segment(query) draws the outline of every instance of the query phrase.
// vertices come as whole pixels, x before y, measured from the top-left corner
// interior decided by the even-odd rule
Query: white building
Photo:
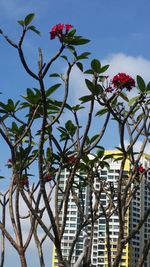
[[[134,229],[144,212],[150,204],[150,192],[146,184],[148,182],[149,182],[150,176],[147,178],[147,182],[143,180],[140,187],[137,191],[136,196],[132,202],[130,209],[127,213],[126,217],[125,232],[125,237],[130,231],[130,230]],[[98,267],[107,267],[108,265],[107,261],[106,234],[106,222],[104,216],[100,216],[98,220],[95,222],[94,227],[93,243],[92,252],[92,262],[93,266]],[[144,243],[150,233],[150,217],[147,221],[143,226],[139,234],[138,233],[128,246],[127,244],[123,252],[120,267],[131,267],[136,266],[139,257],[143,248]],[[68,204],[68,209],[67,220],[63,238],[62,243],[62,250],[64,257],[68,258],[69,256],[70,248],[75,236],[79,226],[80,219],[80,213],[76,204],[75,204],[73,196],[70,196]],[[109,160],[110,167],[109,170],[105,168],[99,170],[99,175],[100,179],[96,176],[94,186],[98,193],[100,189],[100,180],[104,181],[110,185],[111,182],[115,190],[117,187],[117,181],[120,170],[120,162]],[[109,221],[109,229],[111,248],[111,254],[112,262],[115,257],[116,253],[118,233],[119,229],[119,224],[118,217],[117,213],[113,213]],[[82,252],[83,250],[83,233],[82,231],[75,246],[74,251],[72,258],[72,263],[74,263]],[[82,187],[82,199],[84,207],[84,212],[87,216],[89,212],[89,196],[88,187]],[[65,169],[61,176],[61,183],[62,190],[67,182],[67,178],[69,174]],[[106,193],[102,193],[100,197],[100,201],[105,208],[109,200]],[[79,177],[75,177],[75,182],[79,187],[74,189],[78,197],[81,198],[79,189],[82,182]],[[144,156],[141,162],[145,168],[150,167],[150,156]],[[125,165],[124,172],[125,175],[129,175],[128,174],[130,167],[128,160]],[[145,263],[144,267],[150,267],[150,255]],[[57,265],[57,260],[55,259],[55,255],[53,255],[53,266]],[[90,234],[91,227],[89,226],[84,229]],[[62,198],[62,194],[60,192],[59,199],[59,204]],[[93,195],[93,206],[96,201]],[[60,213],[60,225],[61,223],[62,216]],[[99,216],[101,212],[99,207]],[[106,153],[113,153],[110,151]]]
[[[130,212],[130,230],[131,230],[135,229],[137,224],[144,215],[144,214],[149,207],[150,205],[150,169],[147,174],[147,179],[143,179],[132,202]],[[130,248],[132,257],[131,258],[132,265],[130,266],[136,266],[139,258],[142,253],[145,242],[147,241],[150,236],[150,215],[147,220],[143,225],[143,227],[141,227],[140,232],[132,239]],[[142,157],[141,162],[143,166],[146,170],[150,168],[150,155],[146,155]],[[144,263],[143,267],[150,267],[150,253],[149,251],[147,259]]]

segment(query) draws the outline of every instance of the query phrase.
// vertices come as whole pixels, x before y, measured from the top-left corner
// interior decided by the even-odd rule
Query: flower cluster
[[[6,166],[9,168],[13,167],[12,166],[12,159],[8,159],[7,162]]]
[[[110,86],[109,85],[106,89],[107,94],[108,93],[111,93],[115,90]]]
[[[137,172],[138,175],[142,174],[146,174],[147,172],[148,171],[144,168],[142,164],[141,164],[137,166],[134,166],[133,168],[133,172]]]
[[[26,177],[23,177],[20,181],[20,185],[24,186],[28,188],[29,186],[29,182],[28,177],[24,176]],[[17,185],[17,180],[15,179],[13,183],[14,186]]]
[[[48,182],[52,180],[54,179],[52,178],[54,178],[52,174],[48,173],[49,174],[45,174],[43,178],[44,182]]]
[[[76,160],[76,158],[73,154],[71,157],[70,155],[67,159],[68,163],[71,164],[75,164]]]
[[[138,168],[138,172],[141,173],[141,174],[145,172],[145,169],[142,165],[142,163]]]
[[[122,89],[126,88],[129,92],[134,86],[135,88],[135,80],[130,76],[124,73],[119,73],[113,77],[112,82],[113,87],[117,89]]]
[[[72,27],[73,29],[73,26],[69,24],[64,24],[60,23],[56,25],[51,29],[50,34],[50,39],[52,40],[56,38],[54,37],[59,37],[57,38],[62,39],[68,32]]]

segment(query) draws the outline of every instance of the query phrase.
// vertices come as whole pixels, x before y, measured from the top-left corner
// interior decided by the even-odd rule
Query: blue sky
[[[81,51],[90,51],[92,54],[90,59],[97,58],[106,64],[110,63],[110,68],[108,72],[110,78],[115,74],[119,72],[126,72],[134,77],[138,74],[144,77],[147,82],[149,81],[150,57],[149,49],[150,45],[150,40],[149,27],[150,19],[149,14],[150,2],[146,0],[141,1],[137,0],[128,1],[110,0],[96,0],[92,1],[88,0],[77,1],[65,0],[58,1],[48,0],[50,1],[36,0],[29,1],[21,0],[0,0],[0,7],[1,12],[0,21],[0,28],[11,38],[16,41],[18,40],[21,32],[21,28],[17,21],[24,18],[28,13],[36,13],[33,23],[42,33],[41,37],[31,32],[28,34],[24,44],[25,55],[29,64],[33,70],[37,71],[37,59],[38,49],[40,46],[43,50],[44,61],[47,62],[52,55],[54,55],[59,47],[59,40],[50,40],[49,36],[49,32],[53,25],[60,23],[70,23],[77,29],[77,33],[92,41],[83,47]],[[11,48],[0,36],[0,45],[1,57],[0,72],[3,76],[0,80],[0,89],[3,93],[0,99],[4,100],[10,97],[17,100],[19,96],[24,94],[27,87],[32,87],[37,86],[36,82],[26,74],[19,60],[15,49]],[[85,93],[82,73],[75,68],[72,77],[71,94],[72,101]],[[62,60],[55,63],[55,70],[60,72],[65,70]],[[107,137],[107,146],[111,145],[110,144]]]
[[[128,57],[133,57],[134,62],[139,57],[145,60],[150,60],[150,55],[149,50],[150,42],[149,27],[150,19],[149,14],[150,2],[147,0],[140,1],[140,0],[125,1],[113,0],[96,0],[92,1],[88,0],[76,1],[67,0],[55,1],[50,1],[35,0],[31,1],[17,0],[0,0],[0,7],[1,12],[0,21],[0,26],[8,36],[14,40],[18,40],[21,29],[19,25],[17,25],[16,21],[25,17],[25,15],[32,12],[37,14],[34,23],[42,33],[42,37],[39,37],[34,34],[29,33],[25,43],[25,50],[28,61],[35,69],[37,60],[37,48],[41,46],[44,51],[44,57],[47,61],[50,56],[54,54],[59,45],[59,41],[49,41],[49,32],[52,26],[59,22],[72,24],[77,29],[77,33],[90,39],[92,42],[84,47],[85,50],[92,52],[92,57],[96,57],[101,60],[109,58],[110,62],[114,55],[122,54]],[[0,81],[0,88],[8,97],[11,90],[14,92],[14,97],[17,93],[21,94],[24,88],[30,85],[32,80],[25,74],[16,55],[16,51],[10,47],[0,38],[1,56],[1,60],[3,63],[0,67],[1,73],[3,73],[3,80]],[[18,71],[18,76],[16,81],[16,71]],[[10,79],[5,79],[6,75]]]
[[[34,0],[30,1],[24,0],[0,0],[0,26],[6,35],[14,40],[18,40],[22,28],[15,22],[23,18],[29,13],[35,13],[36,17],[33,23],[42,33],[41,38],[35,34],[29,33],[25,42],[24,47],[26,56],[29,63],[33,69],[37,69],[37,51],[40,46],[43,50],[44,58],[46,62],[56,52],[59,47],[59,42],[56,40],[50,41],[49,36],[49,32],[53,25],[61,22],[72,24],[77,29],[77,33],[91,40],[90,44],[84,46],[83,50],[92,52],[92,57],[100,59],[104,63],[110,63],[111,67],[109,71],[110,76],[122,70],[135,77],[136,73],[142,75],[146,81],[149,81],[150,59],[150,35],[149,31],[150,19],[149,13],[150,7],[150,0],[128,0],[124,1],[120,0],[74,0],[76,1],[68,0],[55,1],[49,0]],[[24,94],[26,88],[36,86],[36,84],[24,71],[16,55],[16,50],[6,44],[0,36],[0,56],[1,60],[0,67],[0,91],[4,93],[0,97],[2,102],[9,97],[17,100],[19,96]],[[78,97],[80,93],[84,93],[84,87],[81,73],[76,69],[72,75],[72,88],[78,87],[80,91],[75,90],[72,93],[72,99]],[[3,161],[5,162],[8,157],[7,151],[0,140],[1,151],[3,149]],[[56,64],[56,69],[64,68],[63,64],[60,62]],[[8,257],[6,260],[6,267],[11,263]],[[106,142],[109,146],[109,136],[108,133]],[[115,131],[113,128],[111,139],[115,138],[113,134]],[[1,170],[3,165],[0,165]]]
[[[28,12],[35,12],[37,15],[35,22],[43,34],[42,41],[44,38],[44,46],[48,48],[49,42],[48,44],[47,34],[50,28],[55,24],[59,22],[72,23],[79,33],[89,37],[92,41],[90,48],[95,55],[99,54],[101,58],[106,57],[108,54],[121,52],[136,56],[141,55],[144,57],[149,58],[149,47],[150,37],[148,33],[150,1],[146,0],[118,1],[120,0],[96,0],[92,1],[86,0],[78,1],[80,0],[73,1],[69,0],[55,1],[48,1],[36,0],[30,1],[18,0],[1,0],[0,6],[1,10],[1,14],[0,23],[1,27],[7,29],[8,33],[10,32],[12,36],[16,35],[18,33],[18,29],[16,28],[15,21],[24,17]]]

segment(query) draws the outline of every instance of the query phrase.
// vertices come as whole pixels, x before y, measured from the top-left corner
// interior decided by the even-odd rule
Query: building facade
[[[147,179],[143,179],[141,182],[140,186],[137,190],[137,192],[131,204],[130,211],[130,230],[134,230],[135,229],[137,224],[144,215],[144,214],[149,207],[150,205],[150,186],[149,188],[150,182],[150,170],[147,173]],[[132,239],[130,243],[131,264],[131,266],[136,266],[139,258],[142,253],[145,242],[147,241],[150,235],[150,215],[147,220],[143,225],[140,230],[138,234],[136,234],[135,238]],[[145,154],[141,159],[141,163],[144,168],[146,169],[150,169],[150,160],[150,156]],[[150,267],[150,251],[148,254],[147,260],[145,260],[143,267]]]
[[[148,192],[148,188],[146,183],[149,182],[150,176],[148,175],[147,181],[143,180],[140,186],[137,190],[136,196],[132,201],[130,209],[127,211],[125,221],[125,236],[129,234],[130,231],[134,229],[144,212],[150,204],[150,195]],[[106,224],[105,217],[101,215],[94,225],[93,243],[92,250],[92,265],[95,267],[107,267],[108,265],[107,257],[106,236]],[[141,229],[139,234],[136,235],[132,240],[130,244],[127,244],[123,251],[121,260],[120,267],[133,267],[137,265],[137,261],[142,251],[144,243],[150,233],[150,219],[148,219]],[[62,241],[62,250],[63,254],[66,259],[69,257],[70,248],[79,226],[80,216],[77,205],[74,202],[73,196],[70,196],[68,204],[68,209],[67,220],[64,235]],[[120,168],[120,161],[114,161],[110,159],[109,160],[110,169],[106,169],[108,168],[99,169],[99,176],[101,180],[106,181],[106,183],[113,185],[114,192],[118,185],[117,181],[119,176]],[[111,250],[112,263],[116,255],[117,241],[119,229],[119,222],[117,213],[114,212],[109,220],[109,230]],[[83,250],[83,233],[82,231],[79,237],[78,236],[78,241],[75,246],[74,251],[72,258],[72,266],[76,261]],[[88,192],[88,187],[85,187],[84,190],[82,188],[82,200],[84,201],[85,213],[88,214],[89,201]],[[60,178],[61,180],[60,186],[64,189],[67,182],[67,178],[69,174],[65,168]],[[106,193],[102,193],[100,197],[100,201],[105,208],[107,205],[109,200]],[[145,155],[143,157],[141,162],[145,168],[150,167],[150,157]],[[129,161],[126,161],[124,173],[127,177],[130,170],[130,166]],[[53,262],[52,266],[58,266],[57,260],[57,256],[54,248],[53,255]],[[95,189],[100,191],[100,183],[98,177],[95,180]],[[145,260],[144,267],[150,267],[150,256],[149,254],[146,262]],[[80,182],[80,178],[76,176],[75,181],[79,186]],[[61,201],[62,196],[60,192],[58,202],[62,202]],[[91,230],[90,226],[86,230],[89,234]],[[115,152],[113,151],[107,151],[107,155]],[[79,197],[79,191],[77,187],[76,192]],[[62,218],[60,213],[60,225]],[[93,202],[96,201],[93,197]]]

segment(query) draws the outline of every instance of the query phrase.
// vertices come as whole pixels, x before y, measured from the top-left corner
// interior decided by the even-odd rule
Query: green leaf
[[[105,149],[102,147],[101,149],[97,151],[97,156],[98,158],[102,158],[104,155]]]
[[[32,101],[33,100],[35,96],[32,90],[33,89],[27,88],[27,96],[30,101]]]
[[[76,130],[76,126],[73,124],[71,120],[68,120],[65,125],[66,128],[70,135],[73,136],[74,135]]]
[[[85,82],[87,87],[91,92],[93,95],[95,87],[94,85],[90,80],[86,79],[85,78]]]
[[[112,158],[114,158],[114,154],[108,154],[110,155],[105,155],[103,159],[106,160]]]
[[[69,136],[67,132],[66,134],[62,134],[61,133],[60,138],[61,143],[63,141],[67,141],[65,140],[69,139]]]
[[[70,120],[68,120],[65,124],[66,129],[69,131],[71,129],[72,125],[72,121]]]
[[[140,96],[136,96],[136,97],[131,98],[128,103],[129,108],[131,106],[138,100]]]
[[[121,93],[120,91],[119,96],[127,102],[129,101],[129,100],[126,94],[122,92]]]
[[[87,155],[83,155],[82,157],[82,161],[87,164],[89,163],[89,157]]]
[[[0,115],[2,113],[3,114],[7,114],[8,112],[6,110],[0,109]],[[1,121],[1,117],[0,119]]]
[[[46,151],[46,156],[48,160],[51,156],[51,149],[48,147]]]
[[[88,57],[91,53],[87,52],[85,52],[83,53],[78,56],[77,57],[78,60],[83,59],[87,59]]]
[[[88,39],[81,39],[77,41],[76,45],[83,45],[89,43],[91,41]],[[74,45],[75,45],[75,44],[74,43]]]
[[[28,88],[27,89],[27,94],[26,96],[22,96],[24,99],[32,105],[34,105],[38,103],[39,103],[39,102],[41,98],[41,92],[38,90],[34,88],[35,92],[36,91],[35,95],[32,89]],[[27,108],[27,106],[25,102],[20,104],[22,107],[23,109],[26,105]]]
[[[93,95],[86,95],[80,98],[78,99],[83,103],[93,100]]]
[[[68,38],[64,41],[67,43],[73,45],[83,45],[89,42],[90,42],[90,40],[82,38],[79,36],[75,36],[75,37],[68,39]]]
[[[90,139],[90,143],[92,143],[99,137],[98,133],[97,135],[95,135]]]
[[[101,86],[99,85],[94,85],[90,80],[86,79],[85,78],[85,82],[87,87],[91,92],[91,93],[95,95],[100,95],[98,94],[102,93],[103,90]]]
[[[103,75],[100,75],[99,77],[99,81],[103,83],[106,79],[107,78]]]
[[[25,21],[24,20],[21,20],[17,21],[18,23],[19,24],[23,27],[25,26]]]
[[[79,69],[83,72],[83,64],[81,62],[77,62],[76,64]]]
[[[72,112],[72,110],[77,111],[84,108],[84,106],[76,105],[74,106],[72,106],[71,110]]]
[[[68,62],[68,60],[67,56],[63,55],[60,57],[62,58]]]
[[[150,92],[150,81],[147,85],[146,89],[146,93],[149,94]]]
[[[57,73],[53,73],[48,76],[50,77],[59,77],[61,76]]]
[[[67,35],[70,37],[73,37],[75,35],[76,31],[76,29],[72,29],[72,31],[71,29]]]
[[[103,91],[103,89],[101,85],[100,84],[96,84],[98,85],[95,85],[95,94],[98,95],[102,93]]]
[[[106,65],[102,67],[101,68],[100,73],[102,73],[106,71],[109,67],[111,65]]]
[[[72,45],[68,45],[67,47],[70,52],[76,57],[74,58],[77,58],[77,54],[75,49]]]
[[[90,139],[87,135],[85,139],[85,143],[86,145],[90,144]]]
[[[18,109],[16,109],[20,102],[20,100],[19,100],[15,103],[14,107],[16,111]]]
[[[12,99],[8,99],[8,103],[7,106],[8,110],[13,112],[14,110],[15,112],[15,107],[14,103]]]
[[[137,116],[137,121],[136,119],[137,122],[143,118],[143,112]]]
[[[16,123],[14,122],[12,122],[12,131],[14,132],[18,132],[18,127]]]
[[[72,111],[72,107],[68,104],[67,103],[66,108],[70,111]]]
[[[47,90],[46,95],[47,97],[51,95],[53,93],[59,88],[61,84],[59,83],[60,84],[56,84],[52,86]]]
[[[100,167],[103,169],[105,166],[108,170],[110,167],[110,166],[108,162],[106,161],[101,161],[100,163]]]
[[[145,92],[146,88],[145,82],[144,81],[142,77],[138,75],[137,76],[137,82],[139,89],[141,92]]]
[[[93,70],[91,69],[86,70],[84,73],[87,74],[94,74]]]
[[[101,65],[99,60],[95,59],[93,59],[91,63],[91,67],[94,72],[99,73],[100,73]]]
[[[114,159],[114,162],[120,161],[124,158],[122,157],[118,157]]]
[[[67,132],[65,128],[63,127],[58,127],[58,129],[61,133],[66,134],[67,134]]]
[[[26,16],[24,22],[26,27],[27,26],[32,22],[32,21],[35,15],[36,14],[33,13],[29,14]]]
[[[97,116],[101,116],[108,112],[108,110],[109,109],[105,108],[100,110],[94,115]]]
[[[122,148],[117,146],[115,148],[120,151],[122,152]],[[116,155],[118,155],[117,153]]]
[[[40,31],[37,30],[35,26],[32,25],[27,28],[27,29],[32,31],[39,35],[41,34]]]

